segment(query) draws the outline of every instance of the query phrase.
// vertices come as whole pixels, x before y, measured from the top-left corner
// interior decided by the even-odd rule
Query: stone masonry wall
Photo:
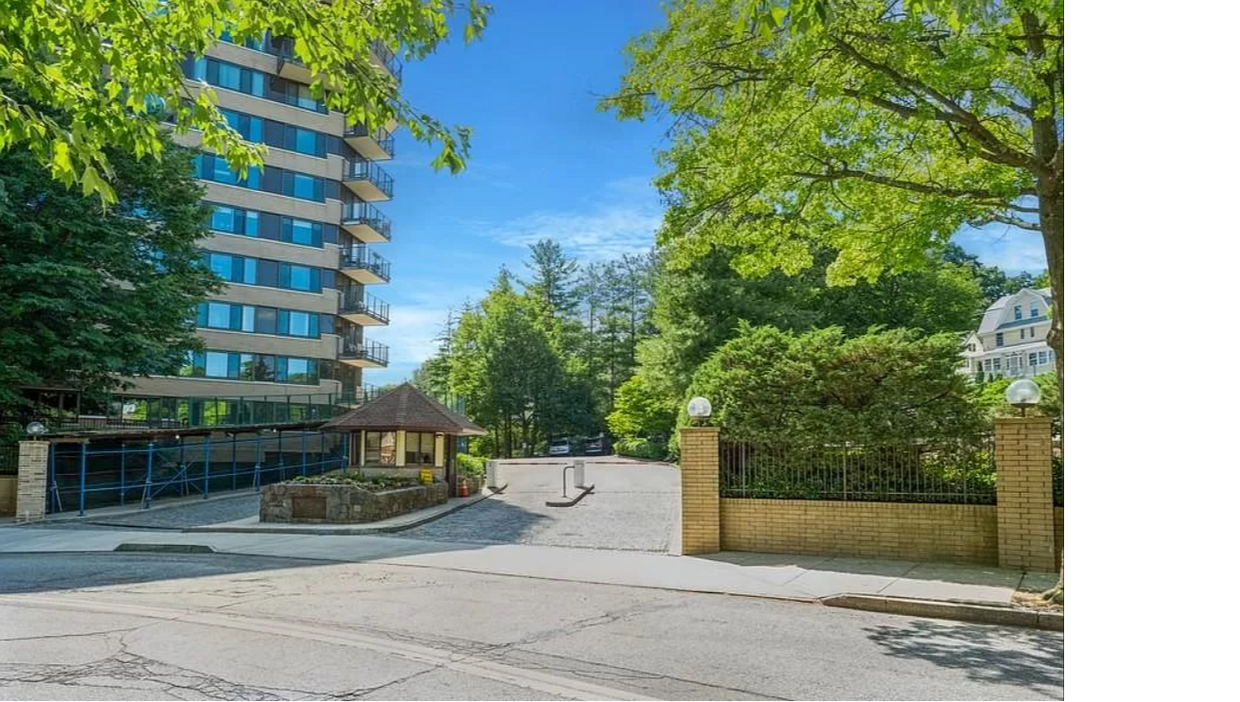
[[[380,492],[372,492],[349,485],[321,485],[297,483],[280,483],[267,485],[262,488],[260,507],[260,521],[291,523],[362,523],[379,521],[420,509],[444,503],[448,497],[448,485],[438,482],[431,485],[423,485]]]

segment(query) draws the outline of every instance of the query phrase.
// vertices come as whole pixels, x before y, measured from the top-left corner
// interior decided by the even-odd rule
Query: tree
[[[722,244],[736,249],[732,264],[743,273],[794,272],[811,267],[816,244],[840,252],[827,271],[831,283],[844,284],[925,266],[927,248],[944,244],[966,223],[997,222],[1042,232],[1056,306],[1050,344],[1055,349],[1060,381],[1063,376],[1063,4],[1056,0],[1005,0],[977,3],[804,0],[680,0],[669,7],[667,28],[637,39],[629,48],[631,67],[619,92],[601,104],[626,118],[639,117],[658,107],[677,116],[672,146],[659,157],[668,170],[657,181],[670,203],[661,239],[681,265]]]
[[[608,428],[616,436],[626,439],[647,438],[653,435],[668,434],[674,426],[676,414],[660,394],[650,387],[643,376],[639,373],[625,381],[617,390],[615,408],[607,417]]]
[[[524,263],[531,273],[531,280],[523,283],[526,289],[526,294],[535,299],[544,307],[548,315],[562,319],[566,319],[576,314],[581,295],[578,278],[578,262],[568,257],[558,243],[550,239],[543,239],[530,246],[530,258]]]
[[[115,171],[116,205],[105,209],[99,201],[55,181],[35,156],[21,149],[0,153],[0,330],[0,408],[20,403],[19,387],[31,385],[63,385],[98,394],[125,385],[124,377],[177,373],[184,364],[186,352],[199,346],[192,324],[192,307],[221,284],[202,264],[198,244],[209,235],[206,225],[208,212],[201,201],[202,191],[192,177],[191,152],[161,137],[162,159],[139,159],[119,149],[106,153]]]
[[[996,0],[966,3],[925,0],[901,3],[872,0],[680,0],[668,8],[668,27],[638,39],[629,48],[631,66],[619,93],[601,103],[624,117],[639,117],[658,107],[677,116],[672,146],[659,157],[667,169],[658,181],[670,204],[661,238],[678,261],[693,260],[721,243],[741,249],[732,262],[741,272],[797,271],[812,265],[811,245],[827,245],[841,254],[828,268],[828,280],[839,285],[923,266],[927,249],[944,243],[964,224],[998,223],[1041,232],[1055,304],[1048,342],[1055,352],[1062,401],[1064,369],[1064,20],[1062,0]]]
[[[824,282],[825,269],[835,259],[833,250],[816,249],[812,267],[791,275],[775,270],[759,277],[743,277],[731,268],[732,248],[718,247],[684,267],[662,265],[657,274],[652,320],[659,334],[642,341],[637,352],[646,381],[674,405],[679,405],[693,372],[718,347],[736,335],[740,322],[798,332],[840,325],[849,337],[864,334],[872,327],[921,329],[927,332],[965,332],[974,328],[988,302],[981,294],[975,270],[969,266],[936,259],[929,260],[923,270],[904,273],[884,273],[873,283],[861,282],[849,287],[827,287]]]
[[[86,195],[97,194],[105,204],[116,200],[113,152],[144,158],[163,154],[166,143],[158,136],[165,111],[173,113],[177,131],[201,130],[203,146],[224,155],[236,173],[262,165],[264,148],[244,141],[218,111],[215,91],[204,86],[183,84],[181,62],[186,55],[201,55],[221,37],[234,43],[277,50],[287,46],[314,77],[309,90],[330,109],[344,114],[347,122],[374,130],[394,122],[406,126],[417,140],[441,146],[433,166],[460,171],[468,150],[469,129],[447,127],[401,98],[398,81],[372,60],[372,52],[422,59],[449,37],[448,21],[458,8],[454,0],[396,0],[323,3],[319,0],[89,0],[67,3],[48,0],[0,0],[0,101],[0,152],[15,146],[25,147],[63,185],[79,184]],[[463,38],[469,42],[485,27],[491,7],[470,0]]]
[[[721,346],[695,373],[689,393],[712,399],[712,420],[732,437],[759,443],[807,438],[815,442],[903,442],[909,439],[962,438],[976,435],[981,428],[982,411],[973,401],[969,379],[959,374],[959,338],[954,334],[927,335],[910,330],[890,330],[849,338],[839,326],[799,334],[742,324],[738,336]]]

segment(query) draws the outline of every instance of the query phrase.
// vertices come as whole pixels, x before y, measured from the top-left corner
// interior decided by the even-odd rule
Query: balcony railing
[[[376,297],[359,289],[347,292],[341,297],[339,312],[343,315],[363,315],[378,321],[382,324],[387,324],[390,319],[390,305]]]
[[[350,339],[344,339],[340,355],[340,359],[354,359],[364,362],[368,365],[382,366],[386,368],[388,364],[389,350],[388,346],[373,340],[366,340],[358,341]]]
[[[377,40],[372,43],[372,49],[374,56],[378,61],[395,79],[398,83],[402,81],[403,64],[392,50]]]
[[[372,161],[363,159],[350,159],[345,161],[343,177],[344,183],[360,197],[368,201],[392,199],[394,180],[378,164]]]
[[[341,249],[341,261],[340,265],[342,269],[367,271],[384,282],[390,281],[390,262],[365,245],[356,245]],[[368,280],[364,282],[375,282]]]
[[[368,158],[378,160],[392,158],[395,154],[394,147],[395,137],[385,129],[370,130],[363,124],[356,124],[346,128],[344,135],[345,140],[357,151]]]
[[[371,204],[361,201],[353,201],[344,203],[342,213],[342,225],[355,236],[367,242],[390,241],[391,235],[391,225],[390,220]]]

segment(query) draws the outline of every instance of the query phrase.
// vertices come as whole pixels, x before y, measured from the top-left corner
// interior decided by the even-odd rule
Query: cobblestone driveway
[[[571,547],[666,552],[679,546],[679,471],[671,465],[635,462],[617,463],[617,459],[587,459],[586,484],[595,484],[595,491],[570,508],[547,507],[545,501],[561,499],[561,474],[563,461],[546,462],[535,465],[508,463],[502,467],[501,479],[509,484],[505,492],[423,526],[391,535],[397,538],[476,543],[513,543]],[[575,495],[569,474],[569,495]]]

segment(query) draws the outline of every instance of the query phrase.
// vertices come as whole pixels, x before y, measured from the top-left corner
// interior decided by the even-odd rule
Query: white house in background
[[[961,372],[986,378],[1031,376],[1055,371],[1054,354],[1045,341],[1051,326],[1049,310],[1052,301],[1050,289],[1025,289],[998,299],[985,311],[978,330],[967,337],[963,345]]]

